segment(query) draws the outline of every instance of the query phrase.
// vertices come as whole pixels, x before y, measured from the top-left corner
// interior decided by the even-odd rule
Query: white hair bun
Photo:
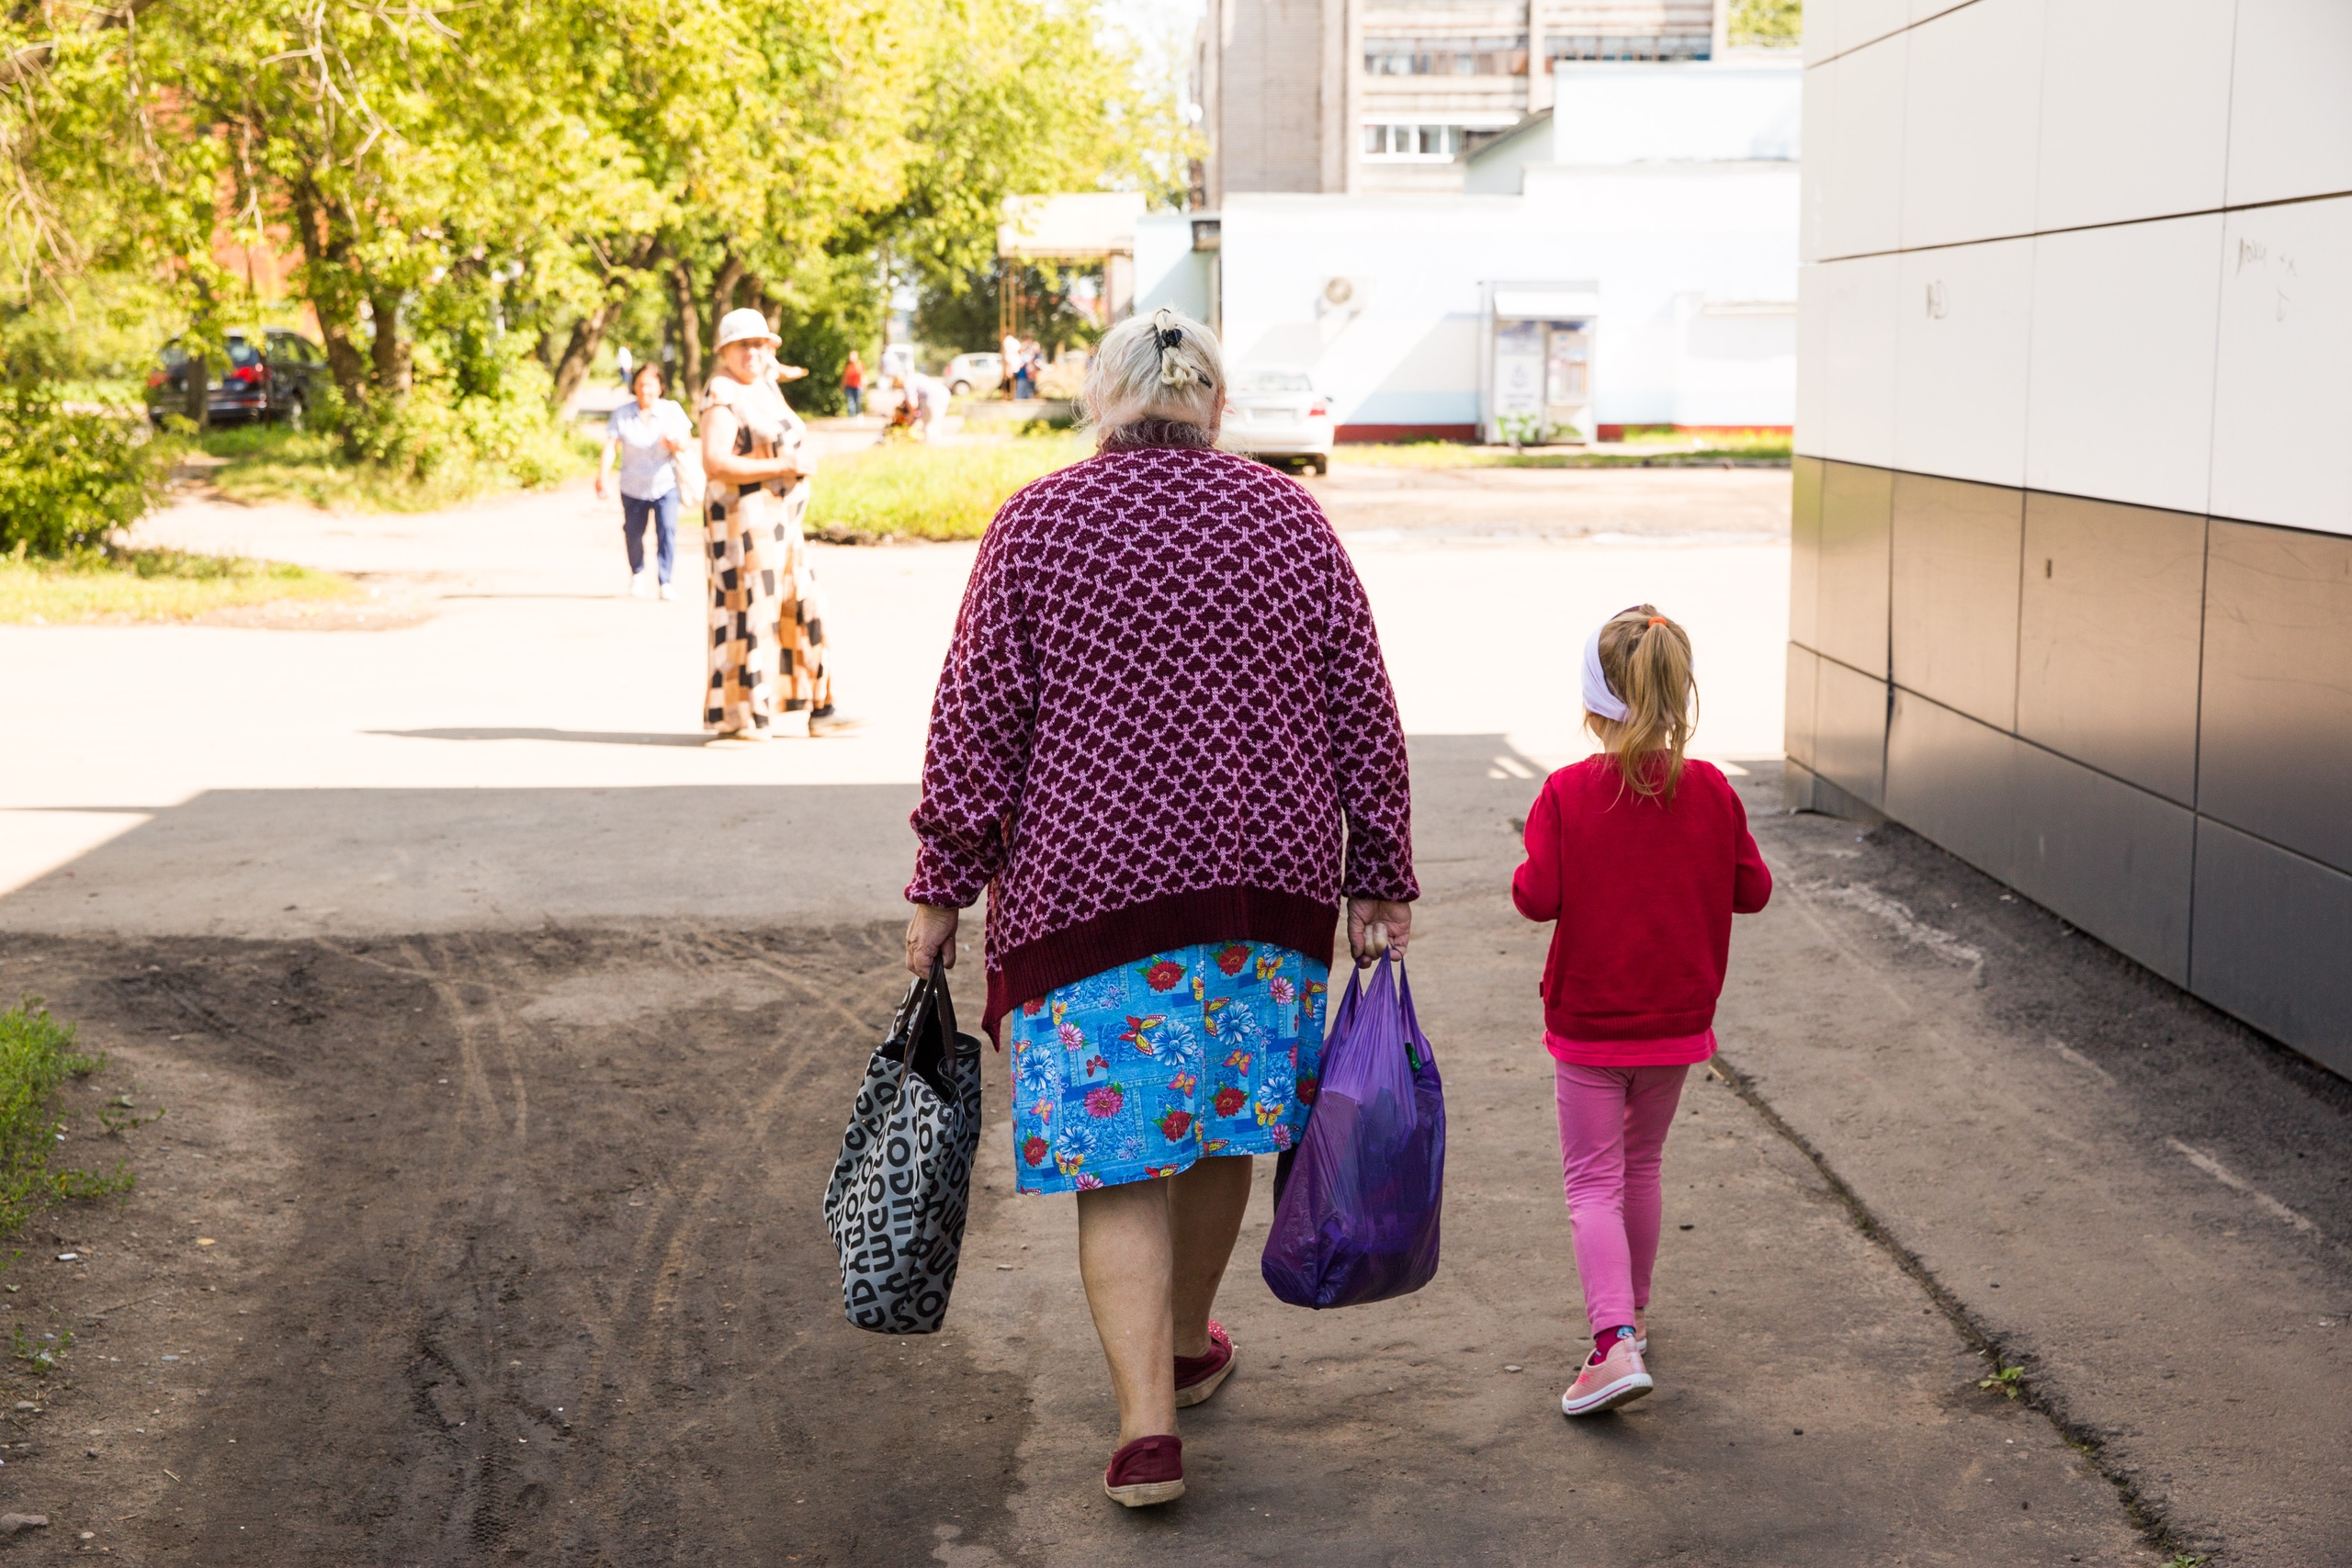
[[[1154,312],[1153,324],[1159,349],[1159,382],[1163,387],[1182,388],[1200,384],[1200,375],[1181,353],[1183,334],[1176,313],[1170,308],[1163,306]]]

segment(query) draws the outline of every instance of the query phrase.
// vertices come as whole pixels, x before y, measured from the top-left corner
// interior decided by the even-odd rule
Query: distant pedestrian
[[[854,350],[849,354],[842,378],[842,383],[849,416],[854,418],[861,416],[863,410],[863,400],[865,375],[859,354]]]
[[[1688,1069],[1715,1054],[1712,1021],[1724,976],[1733,915],[1763,909],[1772,886],[1737,796],[1716,767],[1686,757],[1694,687],[1690,647],[1686,631],[1645,604],[1614,615],[1585,642],[1580,682],[1587,725],[1605,750],[1550,775],[1526,820],[1526,859],[1512,878],[1512,900],[1527,919],[1556,922],[1542,985],[1575,1256],[1594,1344],[1561,1404],[1571,1417],[1610,1409],[1649,1393],[1646,1309],[1662,1224],[1661,1156]]]
[[[702,408],[702,456],[708,486],[709,652],[704,728],[721,739],[765,740],[777,713],[806,712],[812,737],[834,716],[833,686],[820,593],[802,534],[813,463],[802,451],[806,427],[777,390],[776,337],[758,310],[731,310],[721,320],[715,350],[718,367],[707,388]]]
[[[619,405],[610,415],[594,490],[603,498],[617,456],[625,546],[630,570],[629,595],[644,598],[649,587],[644,541],[650,525],[655,533],[655,565],[661,599],[675,600],[673,578],[680,491],[676,462],[694,434],[685,412],[676,401],[662,398],[663,375],[660,366],[650,363],[636,367],[632,384],[633,399]]]
[[[620,385],[625,388],[632,387],[633,355],[625,344],[616,349],[616,371]]]
[[[909,387],[910,377],[895,375],[887,381],[885,389],[892,395],[890,409],[876,445],[899,441],[912,441],[920,434],[918,404]]]
[[[944,437],[944,423],[949,412],[951,392],[944,381],[935,377],[918,373],[907,378],[908,388],[922,438],[926,444],[935,444]]]
[[[1001,344],[1000,368],[1006,398],[1012,400],[1019,396],[1016,379],[1022,358],[1022,343],[1018,336],[1009,333],[1002,337]]]
[[[1207,1400],[1234,1371],[1237,1345],[1210,1312],[1248,1207],[1254,1156],[1292,1149],[1316,1099],[1338,916],[1358,962],[1408,945],[1415,897],[1407,747],[1365,592],[1345,547],[1303,487],[1214,446],[1227,395],[1218,344],[1201,323],[1165,310],[1114,326],[1090,368],[1085,398],[1100,454],[1016,493],[984,534],[934,698],[920,804],[906,962],[918,975],[956,960],[959,911],[988,892],[985,1027],[1012,1047],[1013,1174],[1023,1194],[1075,1194],[1080,1272],[1119,1406],[1120,1435],[1101,1485],[1129,1507],[1170,1502],[1185,1490],[1176,1412]]]
[[[1033,344],[1016,344],[1011,363],[1016,400],[1028,400],[1035,397],[1035,357]]]

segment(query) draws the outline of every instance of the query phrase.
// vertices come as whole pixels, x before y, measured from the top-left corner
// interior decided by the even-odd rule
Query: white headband
[[[1610,687],[1600,661],[1600,638],[1607,625],[1617,617],[1612,615],[1593,629],[1584,647],[1581,674],[1581,693],[1583,705],[1587,710],[1597,716],[1614,722],[1623,722],[1630,716],[1630,709]],[[1626,607],[1628,611],[1640,608],[1634,605]]]

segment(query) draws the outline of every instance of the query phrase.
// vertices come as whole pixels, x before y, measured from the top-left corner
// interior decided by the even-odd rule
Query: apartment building
[[[1721,55],[1725,0],[1210,0],[1195,42],[1193,86],[1209,151],[1202,171],[1197,204],[1215,209],[1238,193],[1441,194],[1463,190],[1462,152],[1551,107],[1552,66],[1563,62],[1704,61]]]

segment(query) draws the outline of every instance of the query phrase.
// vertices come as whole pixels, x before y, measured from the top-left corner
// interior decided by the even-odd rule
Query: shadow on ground
[[[66,1388],[41,1389],[34,1452],[9,1458],[11,1495],[133,1562],[957,1563],[1738,1563],[2147,1562],[2112,1491],[2031,1411],[1975,1389],[1984,1367],[1931,1300],[1860,1229],[1812,1165],[1723,1085],[1694,1080],[1668,1156],[1668,1231],[1654,1325],[1661,1392],[1623,1416],[1571,1426],[1555,1410],[1582,1344],[1533,982],[1546,934],[1512,916],[1502,890],[1537,769],[1493,736],[1416,739],[1424,901],[1415,986],[1448,1080],[1452,1144],[1443,1272],[1415,1297],[1325,1315],[1279,1306],[1254,1276],[1267,1213],[1262,1184],[1219,1307],[1245,1358],[1219,1399],[1183,1417],[1193,1495],[1153,1516],[1116,1510],[1096,1483],[1116,1427],[1075,1272],[1068,1201],[1012,1198],[995,1055],[972,1232],[947,1332],[893,1342],[846,1326],[819,1205],[856,1077],[902,987],[896,922],[777,918],[896,883],[907,789],[223,793],[162,815],[70,867],[114,892],[267,923],[402,844],[562,913],[414,936],[288,926],[263,936],[27,932],[78,881],[52,878],[0,903],[0,989],[40,988],[113,1057],[123,1088],[173,1108],[132,1149],[143,1187],[121,1210],[61,1210],[49,1235],[75,1258],[28,1273],[14,1311],[74,1331]],[[727,870],[722,917],[646,914],[645,885],[699,886]],[[695,860],[718,811],[741,812],[716,861]],[[444,919],[473,908],[424,882]]]

